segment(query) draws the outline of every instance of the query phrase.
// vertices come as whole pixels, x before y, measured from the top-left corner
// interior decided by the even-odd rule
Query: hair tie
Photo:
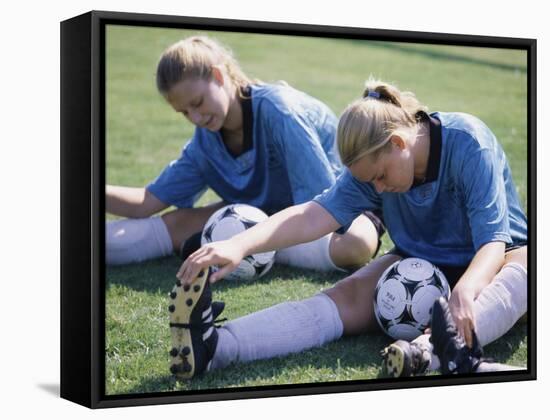
[[[367,97],[373,97],[377,99],[379,99],[381,95],[380,94],[380,93],[373,91],[369,91],[366,96]]]

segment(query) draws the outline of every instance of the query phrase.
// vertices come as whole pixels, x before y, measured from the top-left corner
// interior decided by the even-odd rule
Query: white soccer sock
[[[297,352],[314,347],[317,347],[341,337],[343,332],[343,325],[336,304],[325,293],[320,293],[310,298],[294,302],[285,302],[274,306],[248,315],[227,323],[222,327],[218,329],[218,343],[212,362],[211,369],[223,368],[233,362],[248,362],[254,360],[271,358]]]
[[[527,307],[527,271],[523,266],[517,263],[507,263],[501,270],[490,284],[482,290],[475,303],[474,308],[476,320],[476,332],[479,342],[482,347],[494,341],[499,338],[511,329],[514,324],[526,313]]]
[[[484,288],[474,303],[474,312],[476,320],[476,333],[479,343],[482,347],[496,340],[509,331],[527,310],[527,272],[524,267],[517,263],[507,263],[501,270],[490,284]],[[437,370],[440,366],[439,358],[433,352],[433,347],[429,340],[429,335],[424,334],[412,341],[431,353],[431,361],[429,370]],[[507,365],[483,363],[477,371],[495,371]]]
[[[171,255],[173,251],[173,247],[170,235],[164,222],[161,217],[157,216],[153,217],[138,219],[124,219],[106,222],[106,263],[109,265],[119,265],[139,262],[150,259]]]
[[[333,233],[330,233],[314,241],[296,245],[286,248],[278,250],[275,255],[275,262],[301,268],[312,269],[320,271],[333,271],[331,270],[345,271],[334,264],[330,256],[330,243]]]

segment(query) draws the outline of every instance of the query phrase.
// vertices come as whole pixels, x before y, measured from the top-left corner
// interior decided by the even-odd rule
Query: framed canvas
[[[454,385],[536,379],[536,39],[526,39],[187,17],[95,11],[61,22],[61,397],[92,408]],[[514,183],[502,184],[502,194],[516,196],[525,220],[524,240],[512,242],[507,249],[525,247],[527,272],[524,282],[526,293],[502,333],[483,344],[483,354],[503,368],[447,374],[440,369],[428,369],[411,376],[392,377],[388,369],[388,351],[395,339],[378,330],[356,331],[347,324],[324,340],[322,320],[311,326],[308,309],[302,313],[296,304],[321,295],[343,278],[353,278],[353,270],[315,270],[305,266],[288,266],[278,259],[262,277],[225,279],[209,286],[214,303],[209,311],[221,312],[226,320],[211,321],[202,338],[217,333],[213,351],[221,352],[220,328],[235,335],[234,354],[224,363],[200,365],[199,345],[192,341],[193,360],[180,347],[174,350],[173,329],[196,329],[195,320],[176,325],[172,317],[174,298],[184,287],[176,276],[186,256],[199,247],[203,222],[221,205],[241,202],[210,179],[223,170],[213,165],[216,153],[225,153],[232,166],[226,176],[251,170],[250,153],[259,148],[260,134],[250,131],[251,144],[232,150],[229,134],[218,136],[222,148],[210,147],[190,157],[189,139],[197,142],[197,130],[223,133],[216,123],[216,112],[202,112],[202,103],[187,103],[194,96],[172,96],[174,84],[164,92],[157,65],[167,48],[189,37],[205,37],[229,50],[252,86],[238,102],[259,96],[254,86],[286,90],[286,103],[301,122],[318,108],[302,108],[302,99],[327,110],[334,127],[348,105],[365,94],[367,100],[380,100],[380,93],[365,91],[365,80],[381,79],[412,93],[432,112],[453,113],[484,122],[502,149]],[[283,143],[302,172],[302,179],[317,178],[305,152],[297,146],[299,135]],[[412,295],[405,299],[400,317],[385,320],[375,308],[381,326],[388,331],[393,324],[415,325]],[[298,315],[281,320],[267,315],[232,331],[230,326],[285,304],[292,305]],[[394,252],[396,234],[385,207],[382,215],[389,231],[381,236],[377,255]],[[255,122],[241,131],[262,129],[255,115],[270,113],[271,98],[239,120]],[[168,179],[177,165],[182,165],[181,177],[199,184],[185,191]],[[210,209],[200,222],[169,216],[193,208]],[[308,200],[298,199],[296,188],[282,196],[289,206],[309,201],[324,190],[310,191]],[[126,242],[114,244],[112,235],[129,234],[128,221],[145,220]],[[265,141],[283,142],[273,133],[286,125],[285,118],[266,128]],[[279,176],[272,188],[293,188],[293,181]],[[255,204],[250,187],[241,187],[242,202]],[[188,221],[201,227],[184,231],[183,239],[173,235]],[[195,370],[192,379],[182,379],[180,374],[189,361]],[[483,171],[474,174],[473,188],[482,188]],[[149,208],[140,207],[148,193],[156,197]],[[322,159],[339,159],[336,145]],[[271,215],[281,209],[266,204],[262,210]],[[109,188],[126,188],[129,195],[113,193]],[[188,80],[211,80],[197,74]],[[200,154],[209,165],[194,162]],[[156,229],[164,229],[164,246]],[[264,180],[257,174],[251,185]],[[303,331],[295,327],[304,318]],[[114,234],[109,228],[123,226]],[[185,363],[173,365],[180,356]],[[250,335],[243,339],[237,330]],[[214,359],[207,347],[208,361]]]

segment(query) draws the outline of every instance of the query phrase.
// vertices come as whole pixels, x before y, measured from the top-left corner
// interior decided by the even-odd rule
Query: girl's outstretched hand
[[[472,348],[473,344],[473,332],[475,329],[474,302],[474,293],[469,291],[468,289],[462,289],[457,285],[453,291],[449,303],[449,307],[459,333],[465,340],[468,347]]]
[[[210,282],[213,283],[221,279],[236,269],[240,262],[245,256],[236,242],[228,239],[224,241],[214,242],[203,246],[188,257],[181,266],[176,276],[183,284],[191,284],[193,280],[197,277],[202,270],[206,270],[209,266],[216,265],[220,269],[210,276]]]

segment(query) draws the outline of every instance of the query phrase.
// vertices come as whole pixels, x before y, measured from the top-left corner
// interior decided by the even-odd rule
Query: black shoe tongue
[[[212,302],[212,311],[213,319],[215,320],[223,311],[225,307],[225,303],[220,301],[214,301],[216,302]]]

